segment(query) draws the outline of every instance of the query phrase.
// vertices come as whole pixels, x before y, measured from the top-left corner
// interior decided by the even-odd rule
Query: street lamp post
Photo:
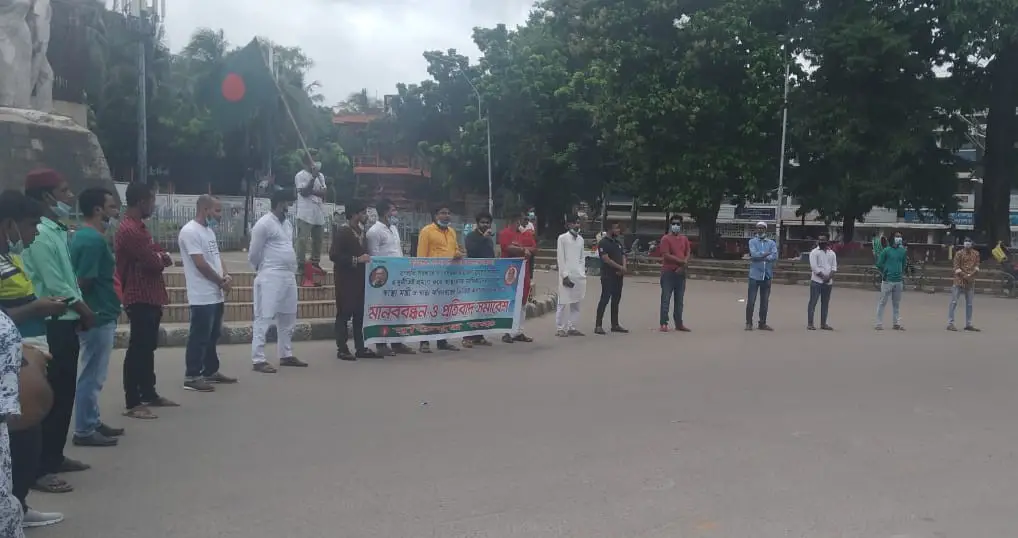
[[[777,192],[778,199],[776,221],[776,242],[779,254],[782,240],[782,223],[784,195],[784,178],[786,158],[787,124],[788,122],[788,98],[790,86],[790,63],[786,61],[784,73],[783,110],[781,136],[778,187]]]
[[[482,98],[480,92],[463,71],[457,69],[457,71],[469,85],[475,94],[478,104],[478,120],[484,120],[486,125],[487,149],[487,163],[488,197],[488,209],[489,213],[493,212],[492,170],[491,143],[490,112],[487,117],[482,117],[482,112],[481,108],[482,102]]]
[[[131,5],[131,14],[137,25],[138,36],[137,59],[138,63],[137,128],[137,161],[138,173],[137,180],[142,183],[146,183],[148,174],[147,149],[147,44],[148,21],[144,18],[148,15],[142,8],[142,0],[132,0]]]

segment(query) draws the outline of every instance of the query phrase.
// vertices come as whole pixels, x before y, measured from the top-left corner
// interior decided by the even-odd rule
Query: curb
[[[309,321],[298,320],[293,337],[294,342],[304,341],[335,340],[335,328],[333,320],[323,319],[316,319]],[[252,328],[250,322],[246,325],[232,324],[223,326],[223,331],[218,343],[222,345],[251,344],[252,338]],[[183,326],[171,328],[159,327],[159,348],[185,347],[189,329]],[[526,305],[526,320],[542,316],[555,310],[557,303],[557,294],[552,293],[540,297]],[[130,331],[128,326],[122,325],[117,328],[114,344],[114,349],[125,349],[128,344]],[[268,331],[267,342],[276,342],[276,329],[274,325]]]

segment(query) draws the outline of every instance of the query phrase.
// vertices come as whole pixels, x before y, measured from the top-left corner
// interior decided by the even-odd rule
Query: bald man
[[[178,237],[178,241],[183,263],[187,296],[190,307],[190,325],[185,354],[186,367],[184,389],[199,392],[211,392],[215,390],[214,384],[231,384],[237,381],[219,372],[220,363],[217,351],[217,341],[220,337],[226,296],[232,286],[232,278],[228,273],[221,258],[215,230],[222,218],[222,206],[218,199],[209,195],[201,195],[198,200],[195,218],[182,227]]]

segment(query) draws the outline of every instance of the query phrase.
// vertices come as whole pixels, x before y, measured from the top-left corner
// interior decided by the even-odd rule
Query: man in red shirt
[[[691,331],[683,324],[683,303],[686,284],[686,270],[691,251],[690,243],[687,237],[681,234],[682,217],[678,215],[673,215],[670,220],[669,232],[663,236],[660,242],[660,251],[662,258],[662,271],[660,279],[661,290],[660,311],[660,332],[669,332],[669,303],[674,297],[674,306],[673,317],[676,331],[687,332]]]
[[[520,330],[517,335],[505,334],[501,340],[506,343],[521,342],[533,342],[532,338],[526,336],[523,332],[522,327],[526,314],[526,305],[529,300],[533,270],[534,259],[537,251],[536,232],[526,228],[521,215],[514,215],[509,225],[498,234],[498,240],[502,258],[522,258],[526,259],[526,265],[523,286],[524,286],[523,303],[520,312]]]
[[[162,308],[169,302],[163,275],[164,268],[173,265],[170,256],[154,241],[144,222],[154,212],[155,196],[149,185],[142,183],[131,183],[126,190],[127,209],[115,235],[116,276],[122,288],[122,300],[130,322],[129,342],[124,362],[123,379],[127,411],[124,416],[142,419],[157,418],[148,407],[174,407],[179,405],[157,394],[155,387],[154,355],[158,342]]]

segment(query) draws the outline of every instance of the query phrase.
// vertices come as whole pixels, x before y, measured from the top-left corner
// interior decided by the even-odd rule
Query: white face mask
[[[971,241],[964,241],[963,244],[964,248],[968,249],[972,248],[973,244]]]

